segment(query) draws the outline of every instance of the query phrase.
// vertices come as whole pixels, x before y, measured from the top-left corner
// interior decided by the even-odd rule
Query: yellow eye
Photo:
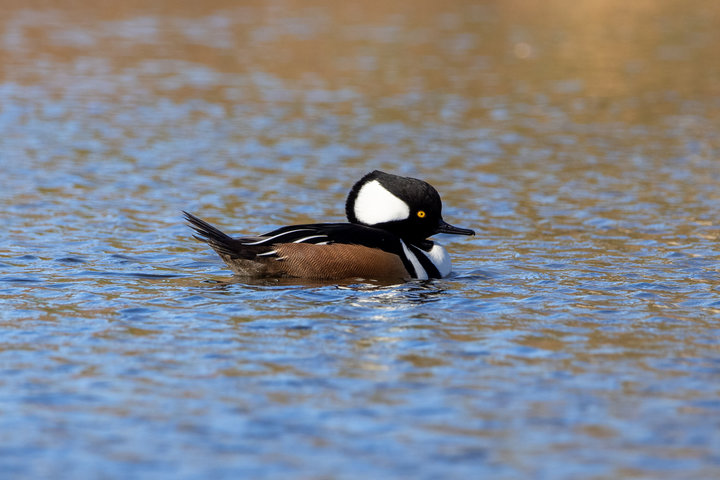
[[[423,210],[419,210],[417,213],[417,215],[419,218],[423,218],[427,215],[426,214]]]

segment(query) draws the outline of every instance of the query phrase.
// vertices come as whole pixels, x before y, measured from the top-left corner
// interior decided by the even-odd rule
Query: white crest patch
[[[381,223],[398,220],[403,220],[409,217],[410,210],[408,205],[402,200],[383,187],[376,179],[367,183],[360,188],[354,203],[354,214],[358,221],[367,225],[375,225]]]

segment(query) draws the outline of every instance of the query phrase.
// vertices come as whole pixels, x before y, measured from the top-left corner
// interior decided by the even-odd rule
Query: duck
[[[474,230],[453,226],[442,218],[442,201],[436,189],[425,181],[375,170],[365,175],[352,186],[345,203],[346,223],[317,223],[285,226],[261,235],[232,237],[209,223],[185,211],[184,216],[192,230],[194,238],[208,244],[236,276],[257,278],[278,277],[333,281],[349,279],[382,280],[422,280],[444,278],[452,272],[450,256],[441,244],[428,238],[436,234],[475,235]]]

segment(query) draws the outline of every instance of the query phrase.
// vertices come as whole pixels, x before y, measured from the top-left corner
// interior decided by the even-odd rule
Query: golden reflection
[[[102,2],[76,1],[59,11],[41,2],[32,7],[23,2],[3,2],[4,36],[0,53],[1,77],[29,84],[42,81],[42,64],[65,63],[69,75],[84,75],[82,65],[94,57],[103,60],[106,75],[121,75],[127,68],[140,68],[148,62],[181,59],[189,65],[204,65],[218,72],[262,72],[310,90],[314,88],[337,90],[349,87],[374,97],[421,91],[463,94],[468,99],[511,92],[525,82],[540,82],[549,95],[558,89],[555,79],[569,78],[584,97],[612,97],[636,95],[641,102],[647,89],[662,84],[670,89],[694,93],[718,91],[720,65],[709,60],[719,42],[720,3],[708,1],[673,2],[602,0],[575,2],[557,0],[549,2],[497,1],[482,3],[466,0],[449,3],[431,0],[390,2],[372,1],[362,3],[321,1],[243,2],[216,0],[209,2]],[[197,95],[199,89],[176,89],[178,96]],[[163,74],[153,66],[148,74]],[[673,21],[681,15],[685,22]]]

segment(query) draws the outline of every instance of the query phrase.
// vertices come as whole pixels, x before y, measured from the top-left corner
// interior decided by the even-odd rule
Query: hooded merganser
[[[353,278],[376,279],[417,279],[442,278],[451,272],[450,258],[442,245],[427,239],[436,233],[475,235],[473,230],[456,227],[445,222],[441,215],[442,204],[438,192],[429,184],[421,180],[389,174],[376,170],[366,175],[353,186],[346,201],[346,214],[350,223],[327,223],[286,226],[259,236],[232,238],[206,222],[186,212],[182,212],[196,233],[195,238],[208,243],[236,275],[254,277],[291,277],[326,280],[336,280]]]

